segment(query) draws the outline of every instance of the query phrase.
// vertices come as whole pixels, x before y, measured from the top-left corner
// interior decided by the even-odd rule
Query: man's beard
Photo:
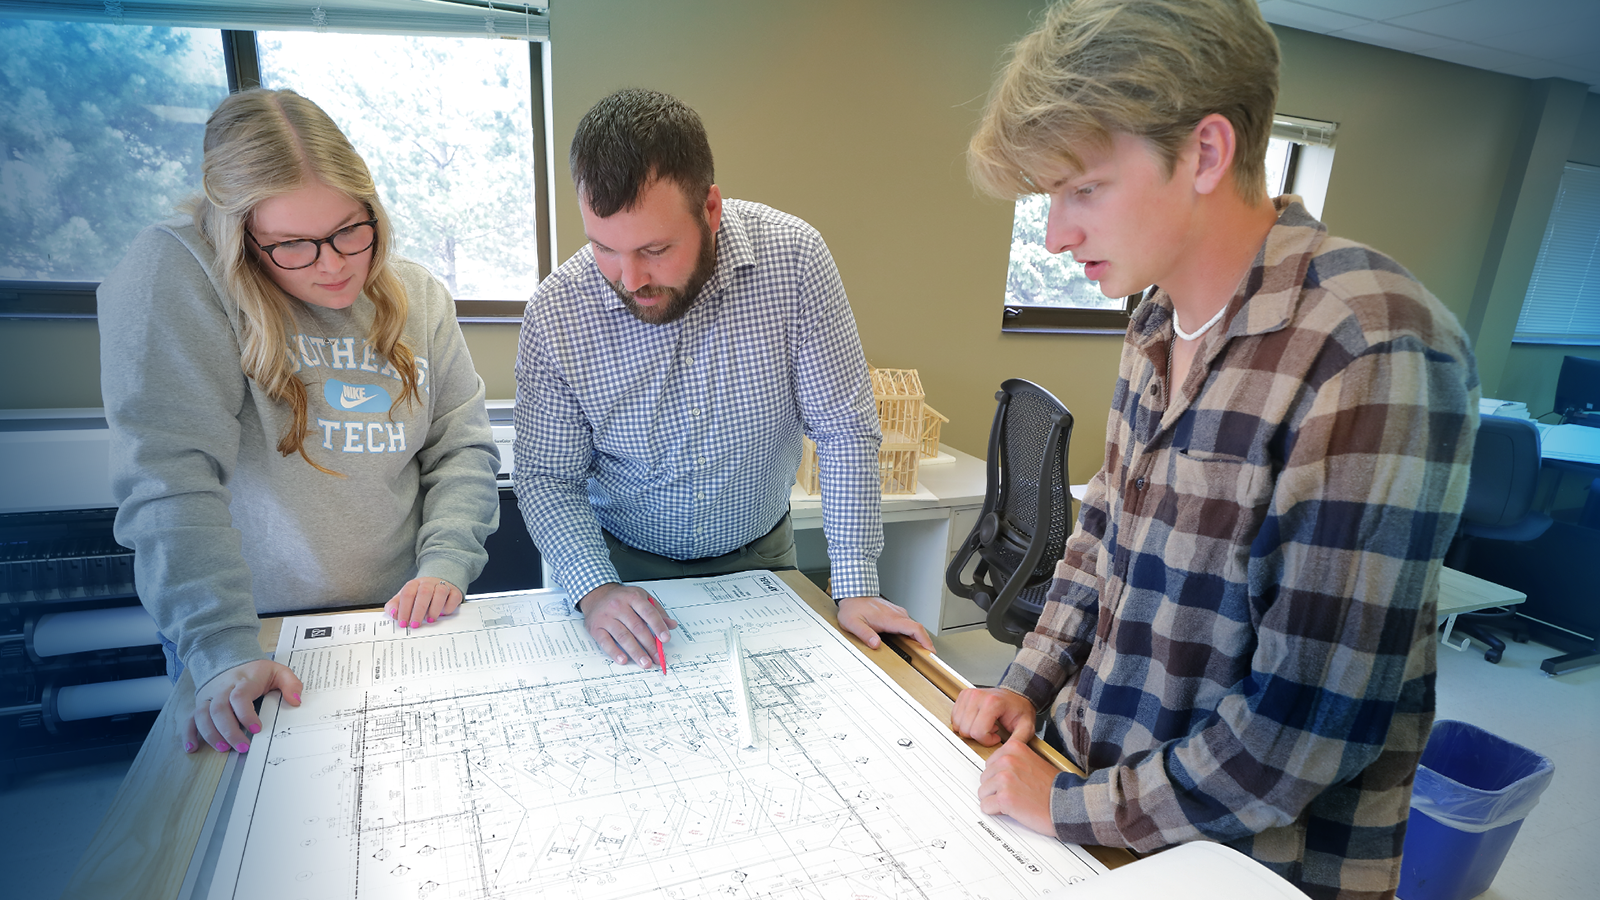
[[[625,291],[620,281],[608,282],[630,313],[647,324],[664,325],[681,319],[692,307],[697,300],[702,289],[714,271],[716,258],[715,249],[708,223],[703,214],[699,222],[700,236],[700,249],[695,268],[683,286],[679,288],[652,285],[635,292]],[[648,298],[658,297],[665,298],[650,306],[640,305],[634,297],[641,294]]]

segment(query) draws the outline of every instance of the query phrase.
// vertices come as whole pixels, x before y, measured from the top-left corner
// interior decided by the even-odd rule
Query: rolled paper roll
[[[63,687],[56,694],[56,715],[62,722],[157,710],[163,706],[171,692],[172,682],[165,676],[152,676],[143,678]]]
[[[114,608],[49,614],[40,617],[33,630],[33,652],[40,658],[97,650],[158,644],[160,640],[155,623],[141,605]]]

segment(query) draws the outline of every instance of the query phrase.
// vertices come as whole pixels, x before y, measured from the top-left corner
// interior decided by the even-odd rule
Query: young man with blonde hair
[[[1252,0],[1080,0],[1055,6],[1019,45],[995,87],[968,156],[975,181],[994,195],[1049,194],[1048,249],[1072,254],[1108,297],[1147,291],[1128,328],[1110,412],[1105,461],[1089,489],[1041,620],[995,689],[963,692],[951,727],[990,746],[1011,735],[989,762],[978,790],[984,808],[1068,841],[1152,851],[1191,840],[1216,840],[1244,851],[1317,898],[1391,897],[1396,885],[1412,780],[1434,716],[1434,613],[1440,564],[1465,500],[1479,389],[1472,356],[1457,320],[1398,263],[1362,245],[1331,237],[1292,195],[1269,200],[1262,170],[1278,85],[1278,43]],[[1039,712],[1048,712],[1047,734],[1087,775],[1060,774],[1026,748]]]

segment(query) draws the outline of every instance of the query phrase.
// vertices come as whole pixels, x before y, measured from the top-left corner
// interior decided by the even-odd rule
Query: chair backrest
[[[1471,465],[1469,486],[1462,516],[1463,524],[1482,528],[1500,528],[1516,524],[1529,515],[1533,508],[1541,460],[1540,438],[1536,426],[1529,420],[1498,416],[1482,416]]]
[[[988,612],[987,627],[996,638],[1019,646],[1043,609],[1044,596],[1071,529],[1071,501],[1067,462],[1073,418],[1063,404],[1046,390],[1022,378],[1005,381],[996,395],[998,405],[989,441],[985,503],[978,524],[961,545],[946,572],[946,582],[953,594],[973,600]],[[964,581],[964,570],[975,555],[979,558],[971,583]]]

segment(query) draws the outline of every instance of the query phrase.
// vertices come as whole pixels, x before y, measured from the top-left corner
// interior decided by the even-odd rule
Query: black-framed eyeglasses
[[[377,218],[348,225],[323,239],[299,239],[263,245],[246,228],[245,233],[260,251],[265,252],[277,267],[288,270],[308,268],[317,262],[323,245],[327,245],[343,256],[350,256],[364,252],[375,244]]]

